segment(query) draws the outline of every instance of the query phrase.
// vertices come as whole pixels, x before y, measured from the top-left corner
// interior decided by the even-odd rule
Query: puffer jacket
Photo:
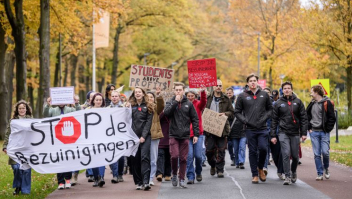
[[[232,101],[227,96],[222,93],[221,94],[221,98],[219,102],[219,113],[225,113],[225,114],[228,118],[228,120],[226,122],[222,135],[222,137],[226,137],[229,135],[230,131],[230,125],[229,121],[233,120],[234,118],[234,110],[232,105]],[[206,108],[210,109],[212,101],[213,101],[214,97],[214,91],[212,94],[207,97],[207,101]],[[205,120],[204,122],[206,122]],[[208,132],[207,133],[208,135]]]
[[[11,132],[11,126],[10,126],[12,119],[11,119],[8,124],[7,129],[5,136],[5,137],[2,150],[5,151],[3,150],[7,149],[7,144],[8,146],[9,139]],[[16,162],[10,158],[9,157],[8,164],[11,165],[17,164],[17,162]],[[27,115],[23,118],[32,118],[31,116]],[[19,119],[19,117],[14,118],[17,119]]]
[[[187,96],[183,96],[181,102],[176,101],[174,96],[170,101],[169,100],[166,104],[164,111],[164,115],[169,119],[170,123],[170,127],[169,134],[170,138],[185,139],[189,139],[190,137],[190,123],[192,123],[193,130],[194,134],[195,137],[199,137],[199,119],[196,111],[194,107],[192,102],[189,101],[186,97]]]
[[[297,135],[302,135],[307,136],[308,123],[307,116],[303,102],[299,99],[298,99],[294,93],[292,96],[286,97],[282,97],[277,101],[275,103],[273,110],[272,116],[271,133],[271,137],[276,137],[276,131],[278,126],[278,134]]]
[[[206,93],[204,90],[201,94],[200,100],[199,100],[196,99],[192,102],[195,108],[198,115],[199,121],[199,134],[202,135],[203,135],[203,131],[202,118],[202,113],[206,105],[207,101]],[[191,123],[190,130],[191,130],[190,135],[191,139],[194,135],[192,125]]]
[[[153,119],[151,129],[151,138],[152,140],[159,139],[164,137],[162,132],[159,115],[161,114],[164,108],[165,107],[163,98],[160,96],[156,98],[157,102],[154,108]]]

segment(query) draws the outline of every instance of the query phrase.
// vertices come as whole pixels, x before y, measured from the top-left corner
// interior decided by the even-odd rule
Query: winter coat
[[[267,128],[266,121],[271,117],[272,111],[272,103],[270,98],[268,94],[264,90],[263,92],[259,87],[255,94],[250,90],[247,90],[239,94],[235,108],[235,114],[236,118],[246,125],[246,129],[251,130],[266,130]]]
[[[203,135],[203,131],[202,120],[202,113],[205,108],[207,101],[206,93],[204,90],[201,94],[200,100],[195,99],[193,102],[192,102],[196,110],[199,120],[199,134],[202,135]],[[192,125],[191,123],[190,130],[191,130],[190,135],[191,139],[194,135]]]
[[[164,137],[162,132],[159,115],[160,115],[164,108],[165,107],[163,98],[160,96],[158,97],[157,98],[157,102],[154,109],[153,118],[151,129],[151,138],[152,140],[159,139],[163,137]]]
[[[307,136],[308,123],[307,116],[303,102],[299,99],[294,94],[288,98],[286,97],[281,97],[275,104],[273,110],[272,116],[271,137],[276,137],[276,132],[278,126],[278,134],[297,135],[302,135]]]
[[[222,135],[222,137],[225,137],[229,135],[230,131],[230,125],[229,121],[233,120],[234,118],[234,110],[232,105],[232,101],[227,96],[222,93],[221,94],[219,104],[219,113],[225,113],[225,114],[228,118],[228,120],[226,122]],[[206,108],[210,109],[214,96],[214,91],[212,94],[207,97],[207,101]],[[208,121],[203,121],[206,122]],[[208,135],[208,132],[207,133]]]
[[[169,135],[171,138],[184,139],[189,139],[190,137],[190,123],[192,123],[193,132],[195,137],[199,137],[199,119],[196,111],[194,107],[192,102],[189,101],[186,97],[187,96],[183,96],[181,102],[176,101],[174,96],[170,101],[169,100],[166,104],[164,111],[165,116],[169,119],[170,123]]]
[[[3,150],[2,148],[3,152],[6,148],[7,150],[7,147],[9,140],[11,132],[11,126],[10,126],[12,119],[11,119],[8,124],[7,129],[5,136],[4,142],[3,145]],[[11,165],[17,164],[17,162],[16,162],[10,158],[8,160],[8,164]],[[27,115],[23,118],[32,118],[31,116]],[[17,119],[21,119],[18,117],[14,118]]]
[[[322,107],[322,130],[326,133],[330,133],[333,129],[336,122],[336,118],[335,114],[334,107],[329,98],[325,96],[319,103]],[[312,118],[312,108],[315,102],[316,101],[311,101],[307,108],[308,124],[308,130],[312,130],[312,126],[310,122],[311,122]],[[325,112],[324,104],[325,100],[327,104],[327,108]]]
[[[139,138],[142,137],[145,139],[149,136],[150,136],[150,132],[153,118],[153,113],[149,113],[148,110],[148,108],[145,102],[144,102],[139,105],[132,106],[132,128],[135,133]]]

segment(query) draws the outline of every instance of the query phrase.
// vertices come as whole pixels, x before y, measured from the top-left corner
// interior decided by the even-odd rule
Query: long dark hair
[[[102,98],[102,103],[101,107],[105,107],[105,101],[103,95],[100,93],[96,93],[93,97],[91,103],[92,107],[94,107],[95,106],[94,101],[97,96],[101,96]]]
[[[14,106],[14,110],[13,114],[12,119],[14,119],[18,118],[19,114],[18,109],[19,105],[23,104],[24,105],[26,106],[26,115],[31,116],[32,116],[32,110],[30,106],[29,107],[29,103],[23,100],[21,100],[17,102]]]
[[[111,89],[111,87],[114,87],[116,89],[115,85],[114,84],[111,84],[107,85],[107,86],[105,90],[105,98],[108,98],[108,93]]]
[[[142,90],[143,94],[144,94],[143,101],[146,105],[148,109],[148,112],[151,113],[153,112],[153,106],[150,102],[149,104],[149,97],[144,89],[143,89],[139,87],[135,87],[135,88],[132,93],[130,97],[129,96],[129,101],[131,105],[131,106],[135,106],[138,105],[137,102],[137,100],[135,96],[135,90],[138,89]]]

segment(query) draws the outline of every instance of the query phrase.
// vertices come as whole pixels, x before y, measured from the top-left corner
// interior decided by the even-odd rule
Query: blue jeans
[[[193,138],[190,138],[189,144],[189,148],[187,160],[187,167],[186,172],[188,180],[194,180],[195,178],[195,172],[197,175],[201,175],[202,169],[202,161],[203,141],[203,135],[200,135],[196,144],[193,144]],[[194,161],[195,158],[195,169],[193,163]]]
[[[86,176],[87,178],[91,176],[93,176],[93,170],[91,169],[86,169]]]
[[[206,137],[207,136],[203,135],[202,150],[202,164],[205,164],[206,158],[207,160],[206,156],[206,152],[205,141]]]
[[[125,157],[123,156],[121,157],[120,157],[118,161],[109,165],[110,168],[112,172],[113,176],[114,177],[118,177],[120,174],[122,177],[123,173],[124,165],[125,161]]]
[[[93,170],[93,174],[95,179],[98,179],[98,176],[103,177],[104,177],[105,173],[105,166],[101,166],[103,167],[98,167],[91,169]]]
[[[244,138],[237,138],[231,139],[229,143],[231,142],[233,147],[234,156],[236,165],[239,165],[241,163],[245,163],[246,144],[247,139],[245,138],[247,137],[242,137]]]
[[[150,161],[151,167],[150,178],[150,182],[152,182],[157,170],[157,166],[158,152],[158,148],[160,140],[161,139],[157,139],[155,140],[151,140],[150,153]]]
[[[315,162],[316,167],[318,176],[319,175],[323,175],[323,166],[325,170],[326,169],[329,168],[329,159],[330,139],[330,133],[321,132],[317,132],[313,131],[310,135],[313,149]],[[323,161],[322,163],[321,154],[323,157]]]
[[[31,188],[31,169],[24,170],[20,170],[20,165],[18,164],[14,164],[16,165],[11,165],[11,166],[13,170],[14,177],[13,184],[13,188],[21,188],[22,195],[23,194],[30,194]]]

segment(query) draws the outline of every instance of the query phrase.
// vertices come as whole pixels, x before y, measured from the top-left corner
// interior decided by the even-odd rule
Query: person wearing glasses
[[[224,177],[225,154],[225,150],[227,143],[227,137],[230,132],[230,125],[228,121],[226,123],[221,137],[206,132],[207,136],[206,141],[206,153],[209,165],[211,166],[210,173],[213,177],[217,171],[217,175],[220,179]],[[213,92],[208,96],[207,101],[206,108],[207,108],[216,112],[220,115],[226,115],[229,120],[233,120],[234,114],[234,110],[231,101],[229,97],[223,94],[222,89],[222,81],[217,79],[217,85],[213,87]]]
[[[261,90],[258,86],[258,81],[259,77],[252,73],[246,79],[248,87],[245,91],[238,96],[237,101],[235,107],[235,115],[237,119],[241,121],[245,125],[245,129],[246,135],[248,141],[249,155],[249,159],[252,175],[252,183],[257,185],[259,181],[258,178],[263,182],[267,181],[266,180],[266,176],[263,169],[265,162],[267,154],[268,146],[269,130],[266,123],[271,116],[272,112],[272,104],[271,100],[269,96],[266,92]],[[259,159],[258,156],[258,151],[259,153]]]

